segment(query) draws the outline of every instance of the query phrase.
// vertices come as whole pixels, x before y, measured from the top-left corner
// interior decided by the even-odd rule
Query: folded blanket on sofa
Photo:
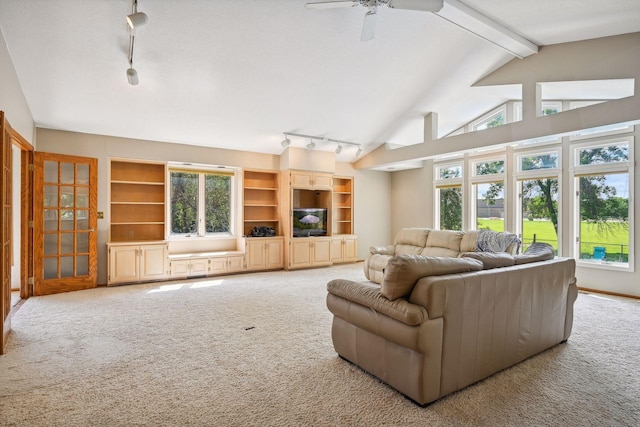
[[[516,234],[501,232],[497,232],[490,230],[479,230],[476,243],[476,250],[480,252],[505,252],[514,242],[517,246],[515,253],[519,252],[521,241]]]

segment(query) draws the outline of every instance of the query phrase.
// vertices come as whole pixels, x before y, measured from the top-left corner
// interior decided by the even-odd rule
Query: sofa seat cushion
[[[515,264],[514,256],[508,253],[474,252],[463,252],[459,256],[476,259],[482,262],[484,270],[495,268],[499,268],[504,267],[511,266]]]
[[[553,259],[555,258],[555,253],[553,247],[549,244],[546,243],[534,242],[527,249],[523,254],[517,255],[514,258],[515,264],[523,264],[527,263],[543,261]]]
[[[369,283],[354,282],[342,279],[336,279],[331,281],[327,285],[328,293],[352,302],[374,310],[402,323],[413,326],[422,324],[428,318],[426,308],[409,303],[407,300],[403,299],[392,301],[382,296],[380,290],[380,286]]]
[[[416,282],[422,277],[458,273],[481,270],[483,267],[483,262],[469,258],[431,257],[415,255],[402,255],[392,257],[387,264],[380,290],[381,295],[392,301],[399,298],[408,297],[411,293]]]

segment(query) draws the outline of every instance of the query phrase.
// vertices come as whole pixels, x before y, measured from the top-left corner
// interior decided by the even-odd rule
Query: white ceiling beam
[[[457,0],[446,0],[442,9],[435,14],[457,26],[487,41],[504,50],[510,54],[521,59],[538,52],[539,47],[533,43],[486,16],[467,6]]]

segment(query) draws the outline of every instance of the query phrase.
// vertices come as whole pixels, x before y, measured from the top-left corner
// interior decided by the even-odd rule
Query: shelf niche
[[[279,172],[256,170],[245,170],[243,176],[243,235],[249,236],[254,227],[270,227],[274,229],[277,237],[282,235],[280,216],[279,197]]]
[[[129,242],[160,241],[164,240],[165,230],[165,165],[161,163],[154,163],[120,160],[110,160],[110,217],[109,242]]]

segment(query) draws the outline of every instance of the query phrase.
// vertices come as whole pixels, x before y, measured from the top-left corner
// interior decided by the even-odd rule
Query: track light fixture
[[[128,83],[131,85],[136,85],[139,83],[137,71],[136,70],[132,68],[128,68],[126,72]]]
[[[282,147],[285,148],[291,145],[291,141],[289,140],[289,136],[299,137],[302,138],[309,139],[309,143],[305,145],[308,150],[312,150],[317,146],[315,141],[319,141],[324,144],[336,143],[335,154],[341,154],[345,146],[352,146],[357,147],[356,155],[359,156],[361,155],[363,151],[361,145],[357,143],[351,142],[332,139],[331,138],[315,136],[288,132],[284,132],[285,139],[281,143]]]
[[[147,23],[148,19],[148,17],[145,13],[141,12],[136,12],[126,16],[126,19],[129,26],[131,30],[134,30],[143,25]]]
[[[132,13],[126,16],[126,18],[129,28],[129,46],[128,59],[129,67],[126,72],[128,83],[131,85],[139,85],[138,73],[133,67],[134,49],[135,39],[134,30],[148,21],[148,17],[146,14],[137,11],[137,0],[132,0]]]

